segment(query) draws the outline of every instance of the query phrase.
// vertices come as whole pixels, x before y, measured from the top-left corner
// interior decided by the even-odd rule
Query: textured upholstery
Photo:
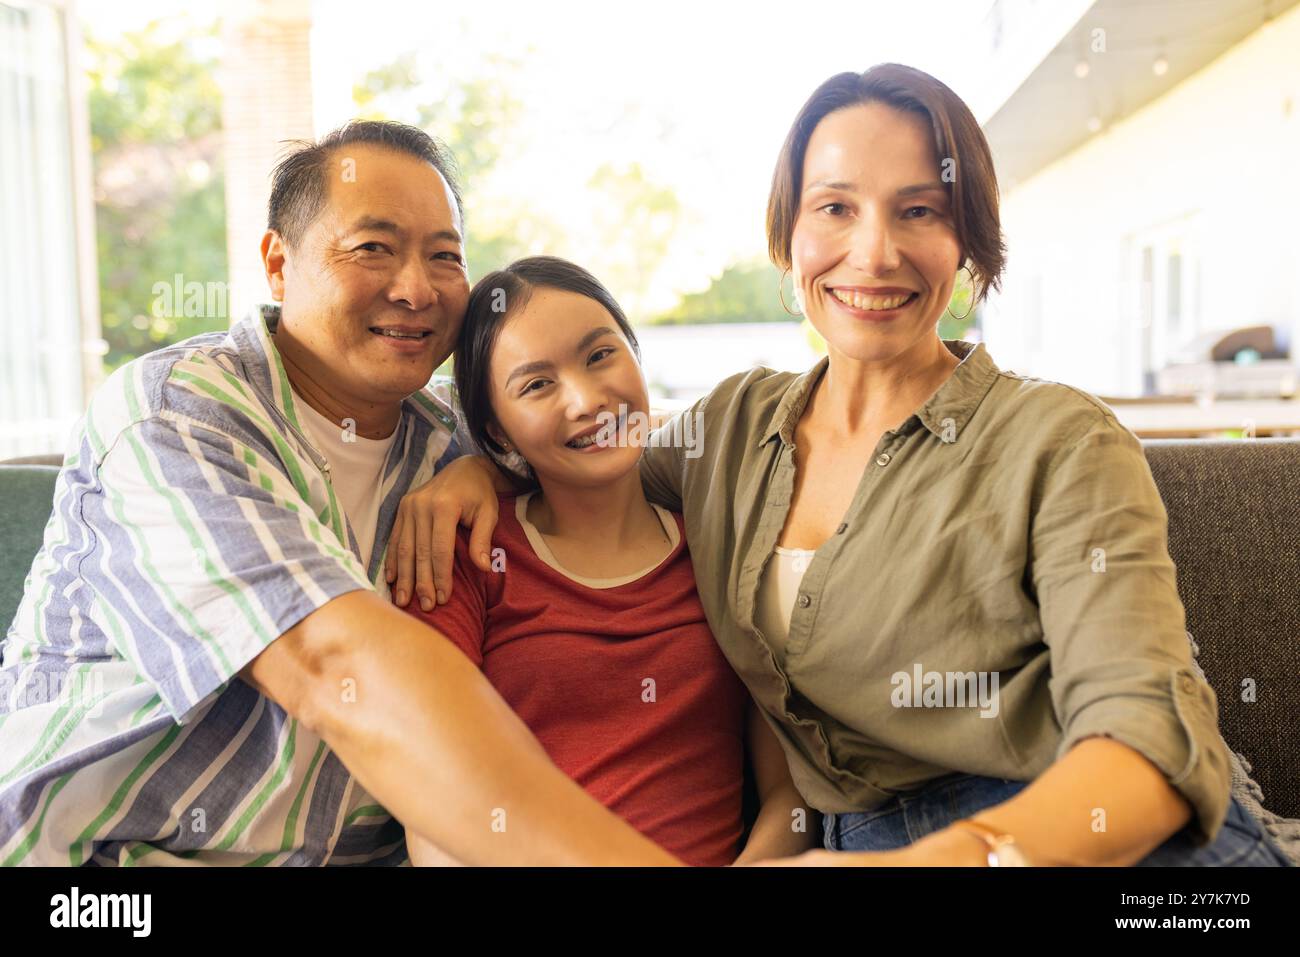
[[[54,467],[35,465],[0,465],[0,627],[6,630],[16,612],[33,559],[42,542],[44,529],[51,512],[55,482],[59,469]]]
[[[1229,746],[1246,757],[1265,796],[1264,807],[1285,818],[1300,818],[1300,439],[1272,439],[1248,441],[1151,441],[1144,443],[1147,458],[1169,514],[1169,547],[1178,571],[1178,587],[1187,612],[1187,628],[1199,650],[1199,663],[1218,696],[1221,732]],[[1247,679],[1254,681],[1254,702],[1242,700]]]

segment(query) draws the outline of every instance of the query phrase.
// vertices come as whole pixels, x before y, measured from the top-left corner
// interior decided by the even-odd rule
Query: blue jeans
[[[961,774],[940,778],[911,794],[896,796],[870,812],[825,815],[824,847],[834,851],[881,851],[901,848],[954,822],[1009,799],[1025,787],[1028,782]],[[1235,798],[1231,800],[1223,826],[1212,843],[1197,848],[1186,826],[1142,860],[1136,866],[1293,866],[1272,841],[1259,823]]]

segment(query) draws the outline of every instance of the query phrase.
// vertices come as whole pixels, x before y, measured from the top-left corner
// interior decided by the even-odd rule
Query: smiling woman
[[[998,289],[1006,258],[998,214],[998,188],[992,159],[979,124],[952,91],[927,73],[897,64],[881,64],[864,74],[842,73],[828,80],[809,98],[786,137],[777,161],[767,211],[767,228],[770,258],[780,268],[791,270],[794,226],[814,189],[821,190],[827,203],[833,201],[837,192],[856,192],[855,184],[821,176],[816,170],[805,180],[804,163],[813,134],[821,122],[847,107],[879,104],[905,114],[932,150],[920,165],[922,182],[899,184],[895,196],[901,201],[914,197],[941,205],[937,212],[950,223],[962,254],[957,265],[968,265],[976,285],[976,301],[984,299],[989,289]],[[896,163],[873,161],[873,169],[904,172]],[[891,144],[860,142],[863,147],[889,148]]]
[[[636,335],[622,308],[607,289],[587,272],[555,257],[530,257],[480,279],[471,296],[457,354],[456,372],[458,396],[468,429],[484,450],[498,457],[508,456],[530,488],[536,479],[525,450],[509,448],[493,405],[493,365],[497,343],[505,322],[526,307],[534,297],[568,295],[568,304],[590,318],[575,349],[583,356],[601,337],[623,338],[628,349],[625,358],[639,364],[640,352]],[[529,362],[509,365],[506,355],[495,359],[507,374],[502,377],[509,399],[518,400],[548,384],[542,373],[557,371],[552,362],[528,356]],[[622,403],[634,412],[648,414],[648,399],[643,395],[621,396]],[[569,442],[581,431],[595,431],[594,423],[590,429],[573,429]],[[635,377],[645,388],[638,366]],[[540,448],[534,457],[545,454]]]

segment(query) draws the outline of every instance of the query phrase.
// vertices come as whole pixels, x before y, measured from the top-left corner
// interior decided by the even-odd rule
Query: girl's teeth
[[[905,304],[913,294],[907,294],[888,296],[873,296],[833,289],[832,293],[839,301],[858,309],[877,311],[883,311],[897,308]]]
[[[608,440],[609,430],[605,429],[589,435],[571,440],[567,443],[570,447],[583,448],[594,444],[599,440],[604,441]]]

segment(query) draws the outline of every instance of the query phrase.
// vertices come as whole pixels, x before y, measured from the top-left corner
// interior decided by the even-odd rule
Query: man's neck
[[[314,410],[342,428],[351,426],[357,435],[369,439],[383,439],[392,435],[400,419],[401,403],[376,403],[351,397],[335,386],[323,381],[322,370],[306,356],[298,357],[298,345],[292,338],[276,335],[274,339],[291,386],[295,394]],[[345,420],[351,420],[345,427]]]

